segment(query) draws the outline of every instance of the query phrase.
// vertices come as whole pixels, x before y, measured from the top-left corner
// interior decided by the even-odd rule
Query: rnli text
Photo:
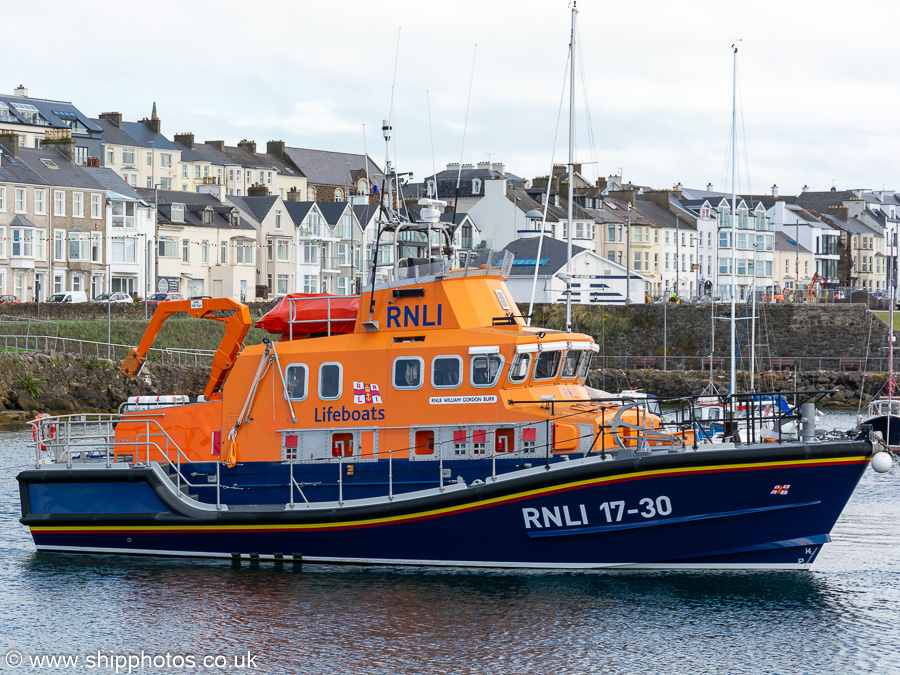
[[[391,306],[387,307],[387,329],[392,327],[401,328],[401,314],[402,316],[402,327],[417,327],[440,326],[442,321],[442,305],[437,303],[436,310],[436,316],[432,313],[432,320],[429,320],[429,307],[426,305],[416,305],[403,307]]]

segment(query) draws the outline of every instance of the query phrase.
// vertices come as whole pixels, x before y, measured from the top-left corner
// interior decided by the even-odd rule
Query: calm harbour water
[[[145,658],[132,673],[227,672],[318,673],[900,673],[900,469],[879,476],[869,469],[811,571],[722,573],[622,572],[560,573],[277,565],[221,562],[36,554],[28,531],[20,524],[16,474],[31,458],[29,429],[0,429],[0,670],[12,672],[116,672],[115,657],[120,656],[118,672],[130,672],[123,655]],[[30,666],[40,653],[79,656],[78,666]],[[850,429],[856,416],[829,412],[821,425]],[[8,660],[11,649],[23,656],[23,664],[13,669]],[[177,665],[189,654],[197,665]]]

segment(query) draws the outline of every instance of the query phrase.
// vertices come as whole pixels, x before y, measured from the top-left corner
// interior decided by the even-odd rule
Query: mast
[[[736,229],[735,225],[736,217],[736,67],[738,47],[737,42],[732,45],[733,51],[733,101],[732,124],[732,197],[731,220],[731,264],[730,275],[731,279],[730,334],[730,368],[729,395],[733,397],[736,393],[735,381],[736,371],[736,332],[735,328],[736,316],[735,298],[736,294],[736,257],[735,253],[736,237]],[[732,412],[734,409],[734,403],[732,397]]]
[[[577,10],[576,3],[572,2],[570,52],[570,90],[569,123],[568,170],[567,238],[566,285],[567,289],[566,296],[566,332],[571,332],[571,270],[573,214],[574,180],[574,111],[575,63],[575,26]],[[626,287],[626,296],[628,292]]]

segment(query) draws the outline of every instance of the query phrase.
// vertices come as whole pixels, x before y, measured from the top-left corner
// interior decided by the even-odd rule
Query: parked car
[[[13,303],[20,303],[20,300],[14,295],[0,295],[0,304]]]
[[[179,293],[167,293],[162,292],[158,293],[155,293],[150,296],[147,301],[150,303],[157,303],[165,301],[169,301],[184,300],[184,297]]]
[[[113,293],[105,293],[97,296],[91,301],[95,303],[133,303],[133,298],[128,293],[120,292],[115,292]]]
[[[46,302],[53,303],[82,303],[88,301],[86,293],[83,291],[70,291],[68,292],[58,293],[51,295]]]

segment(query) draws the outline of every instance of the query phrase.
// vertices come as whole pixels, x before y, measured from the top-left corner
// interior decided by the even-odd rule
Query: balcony
[[[323,257],[321,265],[323,271],[328,272],[340,272],[340,268],[341,266],[339,258],[335,257]]]

